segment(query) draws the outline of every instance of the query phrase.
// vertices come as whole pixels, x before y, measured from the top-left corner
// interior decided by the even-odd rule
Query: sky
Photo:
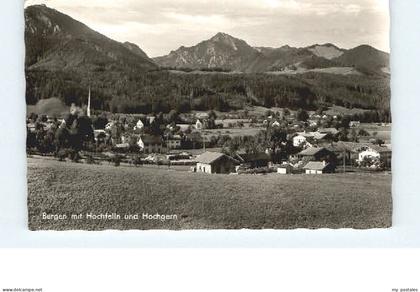
[[[389,13],[388,0],[25,0],[25,6],[36,4],[45,4],[84,23],[93,29],[115,40],[122,42],[128,41],[137,44],[151,57],[165,55],[181,46],[191,46],[210,38],[218,32],[223,32],[244,40],[252,46],[279,47],[283,45],[302,47],[315,44],[332,43],[343,48],[352,48],[364,43],[389,53]]]

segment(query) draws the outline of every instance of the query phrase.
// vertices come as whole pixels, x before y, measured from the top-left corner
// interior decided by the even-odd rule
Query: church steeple
[[[89,85],[88,103],[87,106],[87,116],[90,117],[91,115],[90,107],[91,105],[91,89]]]

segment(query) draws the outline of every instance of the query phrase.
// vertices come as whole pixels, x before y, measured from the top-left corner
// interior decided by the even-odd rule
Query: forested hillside
[[[285,75],[255,74],[203,73],[189,73],[159,70],[140,74],[129,74],[121,78],[116,78],[108,72],[96,72],[90,82],[83,75],[70,72],[28,71],[28,82],[27,93],[28,101],[31,105],[41,98],[58,97],[64,100],[66,104],[74,103],[81,104],[86,102],[89,84],[92,88],[93,107],[100,109],[122,112],[137,112],[168,111],[172,108],[176,108],[180,111],[217,109],[218,110],[228,110],[234,108],[241,108],[248,104],[295,108],[315,109],[320,106],[333,104],[351,107],[389,109],[389,79],[381,77],[371,78],[354,75],[343,76],[339,75],[311,73],[289,76]]]

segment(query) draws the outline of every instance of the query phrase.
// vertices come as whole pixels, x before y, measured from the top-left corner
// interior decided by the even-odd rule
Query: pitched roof
[[[352,152],[358,152],[362,151],[367,148],[369,148],[376,151],[380,153],[385,152],[391,152],[391,148],[390,145],[386,145],[382,146],[370,143],[349,142],[338,141],[336,145],[334,145],[337,149],[344,150]]]
[[[326,148],[322,147],[310,147],[304,150],[299,153],[298,154],[298,155],[307,156],[311,156],[316,154],[323,150],[326,150]]]
[[[168,140],[181,140],[182,139],[180,135],[172,135],[171,138],[170,136]]]
[[[145,135],[141,137],[141,141],[142,140],[144,144],[162,144],[162,138],[159,136],[147,135]]]
[[[302,136],[306,138],[312,138],[318,140],[324,139],[330,133],[322,132],[322,133],[318,131],[319,132],[297,132],[298,136]]]
[[[115,147],[118,148],[128,148],[131,146],[127,143],[122,143],[120,144],[116,144]]]
[[[336,135],[339,131],[335,128],[320,128],[319,127],[318,132],[323,133],[329,133],[333,135]]]
[[[207,151],[197,157],[196,161],[202,163],[209,164],[214,162],[225,156],[225,154],[217,152],[211,152]]]
[[[213,163],[218,160],[224,157],[225,157],[235,162],[235,163],[239,163],[237,160],[223,153],[217,152],[212,152],[208,151],[206,152],[205,152],[196,158],[196,161],[200,163],[209,164]]]
[[[263,152],[259,153],[242,153],[238,152],[236,156],[242,162],[249,162],[262,160],[264,161],[268,161],[270,160],[270,156],[267,154]]]
[[[318,170],[322,170],[326,168],[329,164],[327,163],[315,161],[309,161],[304,167],[304,169]]]
[[[328,133],[324,133],[314,132],[314,139],[318,140],[322,140],[323,139],[327,136],[328,136]]]
[[[297,132],[297,134],[306,138],[312,138],[314,136],[313,133],[314,132]]]

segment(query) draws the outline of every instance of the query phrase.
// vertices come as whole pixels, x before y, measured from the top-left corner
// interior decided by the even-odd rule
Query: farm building
[[[206,152],[197,157],[196,171],[206,173],[212,174],[216,173],[225,174],[230,173],[235,171],[235,166],[239,164],[237,160],[229,156],[222,153],[214,152]]]
[[[141,137],[137,143],[141,150],[142,149],[144,153],[162,153],[164,149],[163,147],[162,138],[159,136],[145,135]]]
[[[265,153],[249,153],[239,152],[241,153],[237,153],[235,157],[240,163],[248,168],[252,168],[267,167],[269,162],[271,159],[269,155]]]
[[[390,161],[392,156],[392,151],[390,145],[384,145],[382,146],[369,143],[345,142],[339,141],[341,142],[334,143],[332,147],[336,149],[336,151],[346,152],[349,153],[349,158],[354,161],[364,161],[365,157],[370,158],[375,158]]]
[[[309,161],[304,167],[304,169],[306,174],[314,174],[333,173],[335,170],[335,166],[334,168],[333,164],[327,163],[324,161]]]
[[[170,149],[177,149],[181,148],[181,140],[182,140],[180,135],[173,135],[172,137],[168,138],[167,143],[167,148]]]
[[[203,124],[198,118],[195,124],[195,129],[199,130],[203,129]]]
[[[386,146],[372,145],[369,146],[358,148],[358,161],[362,161],[367,158],[372,159],[391,159],[391,153],[392,153],[390,148]]]
[[[346,165],[351,165],[353,160],[357,158],[350,148],[349,148],[340,141],[341,142],[335,143],[331,143],[330,145],[326,146],[327,150],[328,150],[334,153],[337,159],[337,163],[340,165],[344,164],[345,161]]]
[[[277,169],[277,173],[282,174],[291,174],[293,169],[293,166],[289,164],[284,164],[280,165]]]
[[[304,159],[308,161],[324,161],[322,160],[331,161],[335,161],[336,157],[334,153],[330,151],[323,147],[311,147],[302,151],[297,154],[298,158],[302,160]]]
[[[331,140],[332,136],[331,134],[327,133],[323,133],[316,131],[318,132],[301,132],[297,133],[296,139],[293,140],[295,148],[296,147],[297,147],[303,143],[306,142],[316,142],[327,141]],[[296,141],[296,146],[295,144]]]
[[[166,155],[166,158],[169,160],[187,160],[191,159],[192,155],[187,152],[180,152],[178,153],[170,153]]]

